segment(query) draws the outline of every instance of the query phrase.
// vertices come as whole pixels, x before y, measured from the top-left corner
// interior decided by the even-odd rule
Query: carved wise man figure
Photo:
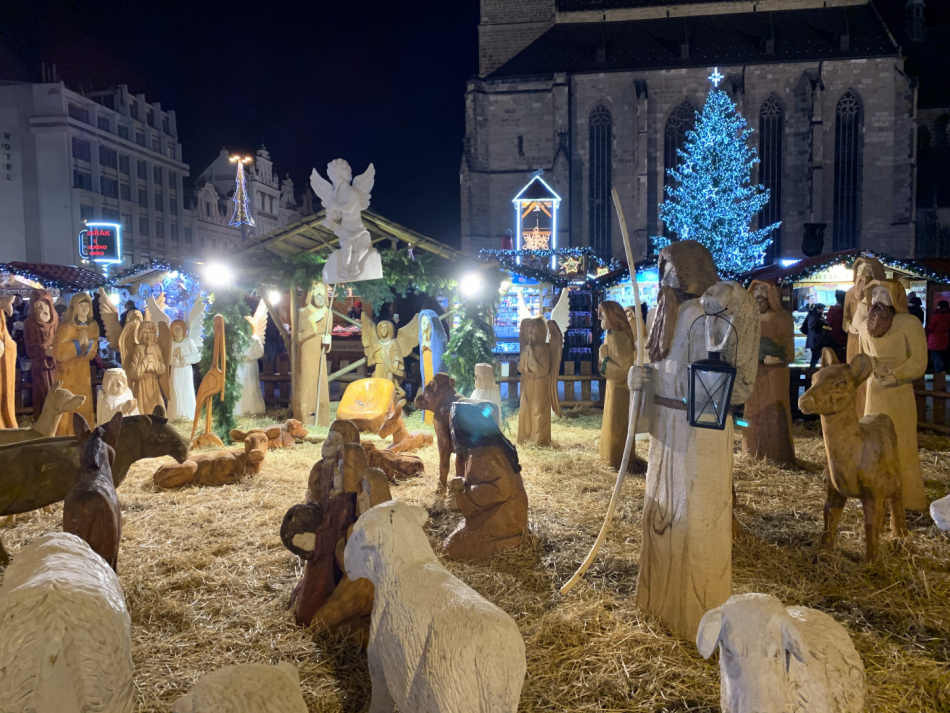
[[[924,489],[917,445],[917,412],[912,382],[925,374],[928,358],[926,335],[920,321],[909,313],[906,292],[897,280],[874,280],[867,283],[864,293],[867,318],[860,330],[861,352],[871,356],[874,366],[872,375],[868,380],[865,415],[886,414],[892,419],[897,433],[898,453],[902,477],[902,493],[905,509],[925,510],[928,505]]]
[[[760,313],[761,333],[758,354],[758,369],[753,392],[745,406],[744,415],[748,425],[742,432],[743,453],[749,453],[758,458],[767,458],[784,463],[794,463],[795,456],[792,434],[789,364],[794,358],[794,321],[791,314],[782,307],[778,291],[775,285],[769,282],[754,280],[748,289],[756,301]]]
[[[52,355],[53,351],[54,336],[59,323],[59,316],[55,310],[52,295],[46,290],[37,289],[31,295],[30,312],[24,324],[25,347],[31,363],[32,402],[35,420],[40,417],[49,391],[54,381],[53,377],[56,367],[56,363]]]
[[[71,298],[69,305],[55,334],[52,355],[57,365],[53,381],[63,381],[63,387],[78,396],[86,396],[78,411],[89,424],[95,421],[93,406],[90,363],[98,353],[99,326],[92,318],[92,301],[89,295],[80,293]],[[72,412],[64,414],[57,429],[57,436],[74,435]]]
[[[151,413],[156,406],[161,406],[164,411],[165,406],[160,385],[160,378],[166,374],[166,366],[162,350],[158,343],[158,331],[156,323],[144,321],[139,328],[128,372],[129,379],[132,383],[132,389],[141,413]]]
[[[865,293],[868,283],[874,280],[885,280],[885,274],[883,264],[875,258],[869,257],[858,257],[853,266],[853,286],[846,292],[843,314],[843,328],[848,334],[846,357],[848,364],[861,351],[860,330],[867,318],[868,308],[865,299]],[[856,398],[857,413],[859,418],[864,417],[867,381],[857,387]]]
[[[557,323],[552,320],[547,322],[542,317],[522,319],[520,330],[520,359],[518,365],[521,376],[521,390],[517,444],[529,443],[540,446],[551,446],[551,412],[553,408],[559,417],[561,413],[558,392],[558,378],[563,340]]]
[[[647,381],[654,381],[654,398],[643,406],[651,430],[643,520],[643,539],[637,588],[637,605],[667,622],[678,637],[693,641],[704,613],[726,601],[731,594],[733,432],[731,418],[723,431],[690,426],[687,413],[688,381],[687,364],[707,357],[702,318],[705,312],[700,299],[718,280],[717,270],[709,250],[696,241],[680,240],[662,249],[659,256],[660,294],[647,345],[650,366],[630,368],[629,389],[648,392]],[[735,325],[739,334],[753,333],[755,342],[744,345],[750,359],[746,360],[740,336],[735,365],[741,369],[735,384],[752,386],[752,376],[741,373],[747,360],[751,367],[758,344],[754,304],[748,304],[750,326]],[[752,298],[735,283],[721,283],[731,287],[732,300]],[[723,356],[733,359],[730,348]]]
[[[618,468],[621,464],[628,427],[630,394],[626,379],[630,368],[635,362],[635,339],[632,325],[620,304],[614,301],[603,301],[598,308],[605,337],[599,351],[600,372],[606,379],[606,389],[599,455],[614,468]]]
[[[315,283],[307,293],[304,306],[298,311],[297,344],[298,353],[297,366],[298,371],[294,397],[294,418],[307,425],[330,426],[328,377],[326,356],[332,345],[332,339],[326,327],[332,327],[332,313],[327,304],[328,298],[327,287],[322,283]],[[320,404],[316,403],[319,391]],[[320,373],[319,388],[317,378]]]

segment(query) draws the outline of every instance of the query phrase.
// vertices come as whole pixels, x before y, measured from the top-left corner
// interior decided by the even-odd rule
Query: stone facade
[[[915,210],[914,179],[916,137],[915,92],[911,82],[904,74],[897,44],[873,57],[823,58],[821,49],[802,47],[800,54],[813,56],[792,61],[728,64],[729,52],[724,50],[721,57],[694,45],[689,33],[680,49],[683,67],[644,68],[611,66],[610,71],[558,71],[521,77],[505,68],[519,64],[519,51],[528,55],[541,40],[530,37],[549,18],[552,2],[482,0],[482,39],[490,38],[490,45],[481,47],[482,76],[469,81],[466,93],[466,133],[461,167],[462,249],[474,255],[481,248],[498,248],[506,231],[515,229],[511,200],[539,167],[545,170],[545,179],[563,199],[558,245],[589,246],[589,116],[601,104],[609,110],[612,123],[611,185],[618,190],[638,260],[647,256],[649,236],[661,234],[663,227],[657,215],[664,184],[664,136],[668,117],[686,98],[701,109],[710,86],[708,78],[716,62],[726,78],[721,87],[729,92],[755,131],[752,141],[758,143],[760,107],[773,94],[780,100],[784,113],[780,251],[776,257],[800,258],[804,223],[826,223],[825,252],[833,250],[834,231],[836,110],[840,98],[850,90],[858,96],[863,111],[858,247],[904,257],[913,255]],[[498,53],[502,36],[492,24],[500,6],[522,10],[517,19],[522,45],[505,57]],[[617,217],[613,216],[610,257],[624,257]],[[689,13],[726,12],[727,3],[689,5]],[[558,9],[552,26],[565,22],[577,28],[579,14]],[[708,66],[688,57],[699,48],[711,60]],[[632,10],[618,10],[628,24],[637,19]],[[611,48],[589,49],[601,61]],[[847,48],[847,40],[837,39],[833,48]],[[528,22],[529,12],[535,12],[536,24]],[[808,0],[795,0],[807,10]],[[610,23],[609,12],[599,15]]]

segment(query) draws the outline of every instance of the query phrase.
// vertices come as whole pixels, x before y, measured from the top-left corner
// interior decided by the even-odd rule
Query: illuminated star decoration
[[[551,231],[544,231],[540,230],[539,226],[535,226],[531,231],[524,232],[524,248],[530,250],[548,250]]]
[[[596,269],[595,275],[596,277],[600,277],[607,274],[609,272],[609,268],[605,266],[604,267],[600,267]]]
[[[718,88],[719,84],[725,77],[718,71],[718,67],[715,67],[712,75],[707,78]]]
[[[561,261],[560,264],[565,274],[573,274],[578,272],[580,268],[581,260],[575,257],[570,257]]]

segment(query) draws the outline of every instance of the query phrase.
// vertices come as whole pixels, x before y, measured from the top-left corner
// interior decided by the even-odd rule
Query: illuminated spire
[[[230,220],[229,225],[234,226],[244,225],[255,226],[255,222],[250,214],[243,164],[251,160],[248,158],[244,158],[233,156],[230,160],[237,163],[236,187],[232,201],[235,203],[234,211]]]

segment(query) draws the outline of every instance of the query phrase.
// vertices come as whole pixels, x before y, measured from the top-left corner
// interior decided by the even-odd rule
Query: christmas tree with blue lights
[[[714,85],[693,130],[687,132],[684,150],[677,151],[681,162],[667,173],[676,183],[666,187],[666,200],[660,207],[660,216],[670,232],[682,239],[697,240],[709,249],[721,274],[728,277],[735,277],[762,264],[771,234],[781,223],[754,230],[749,229],[752,222],[769,200],[769,191],[762,186],[751,184],[752,167],[759,162],[756,149],[747,142],[752,132],[726,92],[719,89],[718,84],[724,77],[716,70],[710,78]],[[658,250],[671,242],[668,238],[654,237],[654,242]]]

